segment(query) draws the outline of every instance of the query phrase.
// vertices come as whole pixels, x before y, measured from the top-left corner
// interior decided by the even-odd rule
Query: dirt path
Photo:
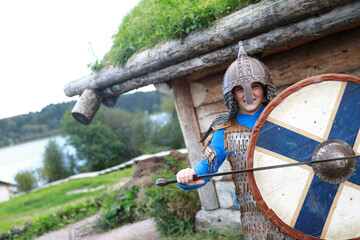
[[[149,240],[154,240],[158,239],[159,234],[155,227],[155,223],[153,219],[148,219],[131,224],[128,224],[108,232],[97,234],[92,230],[92,227],[97,219],[98,219],[99,215],[95,215],[75,223],[71,224],[64,228],[60,230],[48,233],[35,239],[38,240],[86,240],[140,240],[144,239]]]
[[[105,240],[109,239],[114,240],[135,240],[133,239],[140,240],[144,239],[149,240],[154,240],[158,239],[159,235],[159,234],[155,227],[155,222],[151,219],[147,219],[142,221],[141,221],[131,224],[129,224],[105,233],[97,235],[94,235],[88,238],[85,239],[90,240]]]

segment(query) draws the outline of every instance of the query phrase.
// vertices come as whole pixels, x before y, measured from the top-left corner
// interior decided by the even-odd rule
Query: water
[[[159,113],[150,115],[150,120],[153,120],[151,121],[156,122],[160,124],[160,126],[163,126],[169,122],[170,120],[171,115],[170,114],[166,112],[161,112],[163,113]]]
[[[34,170],[38,168],[43,166],[43,157],[46,147],[48,143],[51,139],[56,141],[59,146],[64,146],[66,141],[65,137],[57,136],[58,137],[47,138],[13,146],[0,149],[0,181],[11,183],[15,183],[15,176],[19,171],[24,170]],[[64,150],[74,155],[75,150],[72,146],[65,146]]]
[[[0,148],[0,181],[11,183],[15,183],[15,176],[19,171],[26,170],[34,170],[43,166],[43,156],[47,145],[50,139],[54,139],[60,147],[65,145],[66,139],[60,136],[55,137],[43,139],[30,142],[9,147],[4,148]],[[162,113],[158,114],[150,115],[150,119],[161,124],[166,124],[170,119],[170,115],[167,113]],[[71,154],[75,154],[75,149],[70,146],[65,146],[63,151],[67,151]]]

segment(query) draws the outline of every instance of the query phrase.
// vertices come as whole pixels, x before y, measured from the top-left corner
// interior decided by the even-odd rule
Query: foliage
[[[0,119],[0,146],[4,146],[12,144],[15,144],[44,137],[52,136],[56,135],[61,127],[60,122],[64,114],[68,109],[74,107],[75,101],[56,104],[51,104],[43,108],[40,112],[31,113],[8,118]]]
[[[9,201],[0,203],[0,233],[9,230],[12,226],[17,225],[22,226],[25,222],[30,221],[35,222],[39,216],[46,216],[55,213],[60,209],[77,202],[84,202],[102,194],[110,190],[114,187],[129,180],[135,168],[133,167],[91,178],[87,178],[74,180],[57,185],[52,186],[14,198]],[[83,191],[88,189],[93,191]]]
[[[159,111],[159,108],[161,104],[161,98],[166,95],[157,91],[151,91],[147,92],[136,92],[129,94],[121,94],[114,108],[119,108],[126,111],[130,113],[134,113],[137,111],[146,112],[150,114],[154,113]]]
[[[132,137],[132,133],[131,128],[134,118],[133,114],[121,109],[112,109],[105,112],[103,121],[109,128],[117,137],[123,144],[121,148],[122,156],[126,159],[130,159],[134,157],[139,156],[141,153],[139,149],[140,148],[139,144],[135,145],[131,145]]]
[[[261,0],[142,0],[134,9],[124,17],[118,31],[113,37],[113,44],[110,50],[104,57],[103,62],[123,66],[133,53],[145,47],[151,47],[158,43],[166,40],[183,38],[191,32],[196,29],[209,27],[213,21],[231,13],[251,3],[259,2]],[[99,64],[94,64],[94,66],[107,65],[103,63]]]
[[[150,137],[150,141],[155,145],[165,146],[170,149],[177,149],[184,148],[185,144],[181,130],[180,125],[174,103],[174,100],[171,94],[167,94],[161,98],[161,108],[162,112],[166,112],[170,115],[170,119],[163,125],[156,128],[153,133]]]
[[[185,145],[176,112],[173,99],[171,95],[164,95],[159,99],[160,105],[160,110],[162,113],[155,116],[156,114],[151,115],[139,109],[133,113],[120,109],[107,109],[102,112],[103,116],[96,116],[102,119],[101,120],[117,137],[122,144],[120,151],[123,158],[128,159],[144,154],[153,153],[166,150],[183,148]],[[65,134],[69,135],[66,131]]]
[[[176,237],[188,234],[192,234],[194,231],[194,225],[195,215],[201,208],[197,191],[183,191],[176,185],[172,184],[162,188],[156,186],[145,190],[146,202],[148,202],[149,212],[149,216],[154,217],[158,229],[163,235]],[[167,158],[169,166],[165,166],[164,171],[161,173],[153,176],[154,180],[160,177],[167,178],[174,178],[174,173],[169,169],[179,169],[184,168],[187,166],[179,162],[175,159],[171,158]]]
[[[25,170],[18,172],[15,177],[15,180],[17,184],[17,190],[19,191],[26,192],[36,187],[37,180],[35,174],[36,174],[34,171],[30,170]]]
[[[99,231],[106,231],[117,227],[125,223],[131,223],[135,221],[139,218],[139,215],[142,211],[142,207],[137,204],[136,200],[140,187],[138,186],[132,186],[125,189],[118,194],[114,192],[107,196],[103,201],[102,213],[100,218],[97,223],[95,228]]]
[[[74,171],[74,170],[70,168],[75,166],[69,166],[66,162],[65,155],[64,155],[62,147],[58,145],[57,144],[55,140],[50,140],[47,145],[45,149],[45,151],[43,159],[43,167],[41,170],[40,169],[42,178],[46,180],[45,181],[49,183],[58,180],[63,179],[71,175]]]
[[[51,104],[45,107],[39,112],[34,112],[0,120],[0,147],[12,144],[16,144],[35,139],[57,135],[60,131],[62,127],[60,121],[63,117],[66,111],[73,108],[75,101],[73,101],[55,104]],[[156,91],[149,92],[138,92],[121,95],[114,108],[114,110],[120,108],[134,114],[138,110],[144,112],[146,111],[150,114],[159,111],[159,107],[161,103],[161,97],[165,95]]]
[[[120,164],[126,160],[122,155],[122,148],[123,144],[104,122],[104,111],[101,107],[100,109],[90,125],[83,125],[75,121],[72,117],[69,110],[64,116],[62,121],[64,133],[69,137],[68,140],[70,144],[76,148],[76,154],[78,159],[85,160],[82,171],[96,171],[111,167]]]

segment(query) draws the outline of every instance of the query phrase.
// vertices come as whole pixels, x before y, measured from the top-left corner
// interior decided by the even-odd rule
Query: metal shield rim
[[[311,84],[316,83],[327,81],[335,81],[352,82],[360,85],[360,77],[344,74],[321,74],[323,75],[318,75],[304,79],[294,84],[286,89],[282,92],[268,104],[260,116],[255,125],[253,129],[251,138],[249,144],[246,161],[246,168],[253,168],[253,160],[255,147],[257,142],[260,130],[263,126],[267,118],[276,106],[277,106],[284,100],[293,93]],[[276,225],[282,230],[286,233],[298,239],[321,239],[311,236],[307,235],[291,227],[285,223],[278,217],[274,211],[269,208],[262,197],[255,181],[254,172],[247,172],[248,181],[252,192],[257,203],[264,214]],[[359,238],[354,238],[352,239],[360,240],[360,236]]]

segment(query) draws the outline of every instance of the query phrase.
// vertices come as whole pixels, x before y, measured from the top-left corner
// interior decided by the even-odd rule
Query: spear
[[[196,181],[203,178],[213,177],[218,176],[229,175],[233,174],[249,172],[254,171],[259,171],[272,169],[289,167],[301,165],[319,163],[333,161],[339,160],[343,160],[355,158],[355,159],[360,157],[360,155],[355,155],[351,156],[348,156],[333,158],[316,160],[310,161],[293,163],[276,165],[254,168],[237,170],[218,173],[200,175],[194,174],[193,177],[193,181]],[[177,182],[176,178],[172,179],[168,179],[160,178],[156,180],[156,185],[162,187],[172,183],[177,183]]]

